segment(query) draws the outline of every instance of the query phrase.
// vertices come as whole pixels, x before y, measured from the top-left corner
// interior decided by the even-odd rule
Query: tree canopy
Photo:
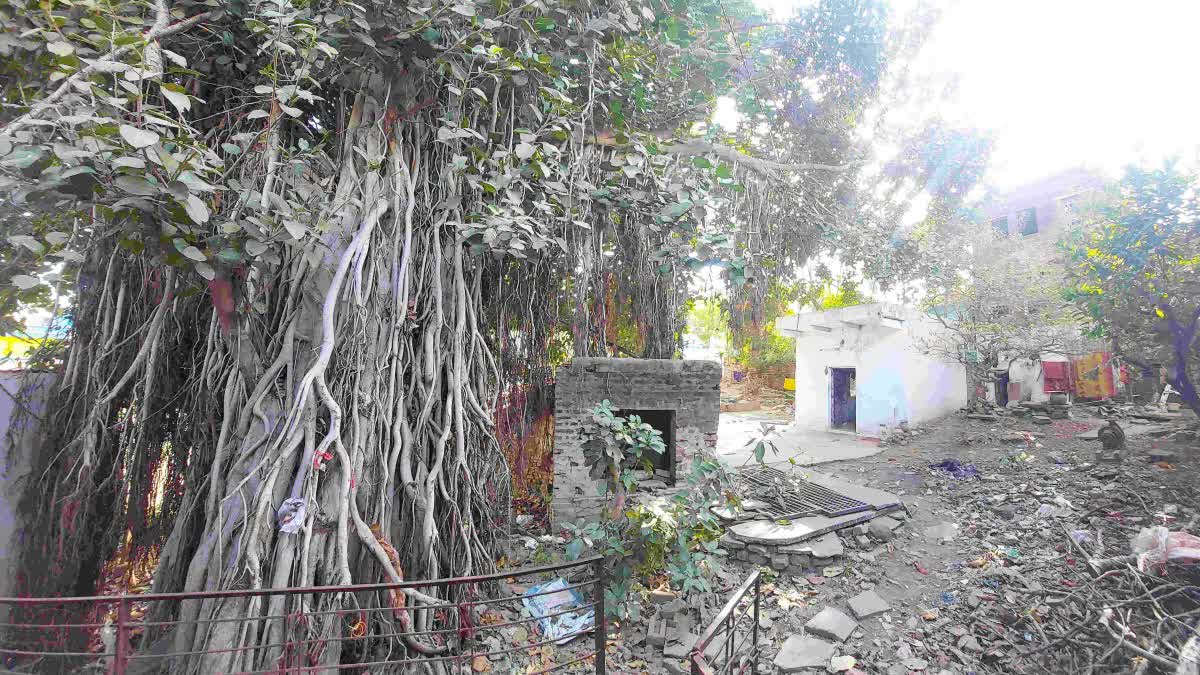
[[[864,123],[928,28],[928,16],[901,21],[878,0],[822,0],[785,22],[771,21],[747,2],[616,0],[586,3],[453,0],[422,6],[380,0],[140,1],[0,0],[0,85],[4,102],[0,171],[6,206],[28,214],[2,245],[5,316],[48,284],[62,285],[74,328],[61,353],[61,380],[42,425],[43,447],[23,509],[31,518],[22,565],[37,592],[88,593],[118,545],[157,560],[156,590],[263,588],[450,576],[490,570],[495,533],[507,514],[510,476],[493,412],[526,388],[545,382],[556,358],[624,352],[668,358],[678,350],[690,277],[701,266],[722,265],[738,293],[758,293],[769,271],[787,270],[833,242],[843,251],[875,251],[873,269],[895,275],[909,238],[887,217],[923,191],[952,201],[980,163],[976,146],[930,127],[885,161],[871,155]],[[173,636],[178,649],[229,648],[195,666],[201,672],[281,665],[278,650],[236,652],[256,635],[187,629]],[[179,617],[279,616],[285,603],[232,599],[182,605]],[[734,134],[711,122],[720,97],[733,97],[744,122]],[[408,613],[396,613],[408,650],[440,654],[452,645],[415,638]],[[392,602],[437,603],[440,599],[412,590]],[[308,627],[317,636],[343,629],[330,617]],[[273,645],[284,625],[269,619],[260,639]],[[328,650],[323,662],[356,658]]]
[[[1091,323],[1093,335],[1111,340],[1114,350],[1128,362],[1150,373],[1157,366],[1166,366],[1171,383],[1187,405],[1200,414],[1197,386],[1200,370],[1200,176],[1171,161],[1160,168],[1129,167],[1108,198],[1098,204],[1068,245],[1070,287],[1067,293],[1084,319]]]

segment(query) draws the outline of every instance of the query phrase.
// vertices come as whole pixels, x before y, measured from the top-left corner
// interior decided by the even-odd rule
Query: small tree
[[[969,250],[962,269],[947,268],[946,274],[931,278],[924,307],[941,323],[942,330],[928,337],[917,340],[918,347],[927,354],[964,365],[973,388],[988,379],[993,369],[1009,366],[1020,358],[1038,360],[1043,353],[1079,354],[1087,349],[1081,326],[1061,296],[1063,272],[1055,266],[1034,261],[1013,243],[1003,241]]]
[[[1200,402],[1196,383],[1200,375],[1200,197],[1200,176],[1169,162],[1159,169],[1147,170],[1130,167],[1114,191],[1114,199],[1093,209],[1067,245],[1071,286],[1068,295],[1085,319],[1093,323],[1092,335],[1111,339],[1114,350],[1126,360],[1147,370],[1157,364],[1167,365],[1171,385],[1179,391],[1185,404],[1200,415]]]
[[[724,301],[718,297],[713,296],[694,299],[690,304],[688,312],[688,329],[704,343],[705,347],[712,347],[714,341],[725,346],[729,341],[729,313]]]

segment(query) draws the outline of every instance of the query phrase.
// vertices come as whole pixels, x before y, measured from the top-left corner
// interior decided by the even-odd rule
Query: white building
[[[917,424],[955,411],[968,403],[966,372],[961,364],[939,360],[922,353],[914,342],[944,328],[937,321],[914,309],[885,303],[880,303],[781,317],[775,323],[780,334],[796,338],[796,425],[803,429],[852,431],[861,435],[876,436],[883,426],[894,426],[902,422]]]

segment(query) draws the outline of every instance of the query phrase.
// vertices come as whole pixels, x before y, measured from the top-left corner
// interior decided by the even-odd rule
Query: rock
[[[865,550],[871,548],[871,540],[865,535],[859,534],[855,536],[855,542],[857,546],[861,549]]]
[[[857,622],[843,612],[835,608],[827,606],[805,624],[805,632],[840,642],[845,641],[857,627]]]
[[[492,665],[487,656],[479,655],[473,658],[471,662],[471,668],[474,673],[487,673],[492,671]]]
[[[646,639],[647,644],[656,647],[663,647],[666,645],[668,632],[668,623],[666,617],[661,615],[651,617],[648,625]]]
[[[673,617],[687,609],[687,604],[680,599],[676,599],[664,605],[660,606],[659,613],[663,616],[668,618]]]
[[[978,641],[973,635],[966,634],[959,638],[956,644],[959,649],[970,652],[979,653],[984,650]]]
[[[732,537],[726,532],[718,541],[719,546],[728,550],[740,550],[746,548],[746,544],[743,542]]]
[[[829,672],[844,672],[850,670],[856,665],[857,661],[854,656],[846,655],[832,657],[829,661],[828,668]]]
[[[865,619],[890,610],[889,604],[873,590],[869,590],[861,593],[848,600],[848,604],[851,611],[859,620]]]
[[[813,637],[801,635],[793,635],[786,640],[773,662],[779,673],[792,673],[799,672],[804,669],[825,667],[835,652],[836,648],[834,644]]]
[[[1013,504],[1001,504],[999,505],[993,506],[991,510],[1004,520],[1014,520],[1017,510],[1017,506]]]
[[[685,659],[695,646],[700,637],[689,632],[676,631],[668,642],[663,653],[665,657],[675,659]]]
[[[911,671],[924,671],[928,666],[928,662],[923,659],[914,657],[903,660],[903,665]]]
[[[682,666],[681,666],[677,660],[670,659],[664,661],[663,664],[664,670],[671,675],[687,675],[687,670]]]
[[[793,555],[799,553],[806,553],[815,558],[832,558],[843,554],[847,551],[842,545],[842,539],[831,531],[814,539],[796,544],[789,544],[780,548],[778,552]]]
[[[653,605],[664,605],[678,599],[678,595],[672,591],[666,590],[652,590],[649,595],[649,602]]]
[[[1033,415],[1031,418],[1034,424],[1043,425],[1048,425],[1052,423],[1051,417],[1047,415]]]
[[[889,518],[882,517],[872,520],[869,524],[869,535],[876,540],[882,542],[886,542],[891,541],[894,537],[894,528],[889,525],[888,521],[895,522],[898,528],[899,523]]]
[[[939,610],[935,608],[929,609],[921,609],[919,614],[922,619],[926,621],[936,621],[939,616]]]

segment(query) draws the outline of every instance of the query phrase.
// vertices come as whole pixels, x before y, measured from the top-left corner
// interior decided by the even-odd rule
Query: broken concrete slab
[[[811,634],[841,642],[845,641],[853,632],[859,623],[839,609],[827,606],[805,624],[805,631]]]
[[[827,474],[815,471],[807,471],[806,479],[811,482],[865,503],[870,506],[872,510],[878,513],[886,513],[890,511],[903,508],[903,503],[900,497],[892,493],[862,485]]]
[[[669,658],[680,659],[687,658],[699,640],[699,636],[690,633],[686,633],[681,635],[676,635],[673,640],[669,641],[663,653],[665,657]]]
[[[728,533],[733,537],[747,543],[775,546],[784,546],[815,538],[821,535],[871,520],[876,515],[876,511],[865,511],[834,518],[819,516],[813,516],[792,520],[784,525],[768,520],[759,520],[739,523],[730,527]]]
[[[836,646],[823,640],[804,635],[793,635],[787,639],[774,660],[774,664],[780,673],[795,673],[810,668],[824,668],[828,663],[830,658],[835,654]]]
[[[861,593],[848,600],[849,607],[854,616],[860,620],[868,618],[882,613],[890,609],[890,605],[872,589]]]
[[[831,532],[802,542],[788,545],[779,549],[780,553],[793,554],[808,554],[816,558],[831,558],[844,554],[844,547],[840,538]]]

